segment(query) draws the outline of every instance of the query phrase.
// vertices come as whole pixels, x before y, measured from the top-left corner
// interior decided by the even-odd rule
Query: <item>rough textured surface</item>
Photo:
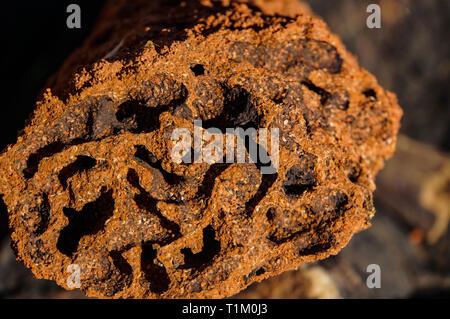
[[[104,57],[108,58],[79,71],[69,88],[64,90],[65,76],[73,71],[72,57],[58,76],[58,84],[38,104],[32,119],[13,146],[9,146],[0,158],[0,192],[8,209],[13,246],[18,256],[37,277],[50,279],[67,288],[67,265],[81,265],[81,287],[89,296],[151,298],[204,297],[223,297],[232,295],[252,283],[338,252],[356,232],[366,228],[374,212],[372,201],[375,175],[394,150],[401,112],[394,96],[380,87],[372,75],[361,69],[336,36],[330,34],[323,22],[306,14],[296,17],[264,15],[257,7],[240,4],[162,2],[134,1],[132,5],[113,0],[105,11],[98,27],[87,44],[92,46],[85,64]],[[178,127],[193,129],[193,119],[202,119],[205,127],[275,127],[280,129],[280,165],[277,174],[261,175],[256,164],[202,164],[178,165],[171,161],[171,132]],[[112,26],[116,28],[99,37],[99,31]],[[195,18],[185,12],[197,12]]]

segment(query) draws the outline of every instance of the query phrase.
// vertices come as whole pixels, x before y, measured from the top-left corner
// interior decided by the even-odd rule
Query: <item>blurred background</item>
[[[396,153],[378,177],[375,198],[376,214],[371,228],[354,236],[348,246],[337,255],[313,264],[302,265],[299,269],[251,286],[235,298],[450,298],[450,156],[450,103],[449,99],[450,71],[449,33],[450,29],[450,2],[446,0],[342,0],[338,1],[320,0],[306,0],[312,10],[327,22],[332,32],[340,35],[349,50],[358,57],[361,66],[375,74],[382,86],[396,93],[404,112],[401,132]],[[3,102],[0,120],[0,149],[15,141],[17,133],[23,126],[48,78],[57,71],[65,59],[89,34],[105,1],[44,1],[8,4],[1,11],[3,38],[1,65],[5,81],[1,85]],[[0,298],[84,298],[80,291],[65,291],[52,282],[36,279],[21,263],[17,262],[9,245],[6,208],[0,204]],[[79,4],[82,11],[82,29],[68,29],[66,25],[66,6],[73,2]],[[380,29],[370,29],[366,27],[367,7],[372,2],[381,6],[382,25]],[[381,265],[381,288],[369,289],[366,284],[368,264]]]

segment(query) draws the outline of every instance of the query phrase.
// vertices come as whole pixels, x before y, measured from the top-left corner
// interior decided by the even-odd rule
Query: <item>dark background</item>
[[[1,87],[2,103],[0,117],[0,149],[2,150],[9,144],[15,143],[18,131],[22,129],[43,89],[48,78],[57,71],[67,57],[73,50],[81,45],[92,29],[105,1],[96,1],[83,0],[79,1],[57,0],[29,1],[2,2],[0,13],[2,35],[1,44],[1,68],[3,76]],[[47,289],[56,289],[52,283],[43,281],[33,286],[32,274],[20,264],[14,261],[10,261],[11,256],[0,253],[0,264],[4,261],[3,267],[0,266],[0,297],[10,297],[28,291],[28,296],[45,296]],[[81,8],[81,29],[69,29],[66,25],[66,20],[69,14],[65,10],[70,3],[78,3]],[[4,241],[7,234],[6,208],[1,201],[0,206],[0,241]],[[10,249],[5,244],[1,251]]]
[[[2,3],[1,18],[3,36],[1,42],[3,43],[1,65],[5,81],[2,85],[3,108],[4,112],[0,119],[0,149],[15,141],[19,130],[23,128],[25,119],[27,119],[33,108],[38,96],[44,87],[47,80],[62,64],[64,60],[75,48],[79,47],[90,32],[103,5],[104,1],[69,1],[65,0],[57,1],[43,0],[45,1],[19,1]],[[80,4],[82,25],[81,29],[69,29],[66,25],[66,20],[69,15],[66,11],[67,6],[72,3]]]
[[[449,93],[450,75],[449,46],[450,2],[446,0],[385,0],[375,1],[347,0],[334,1],[324,0],[309,0],[310,7],[327,22],[333,32],[340,35],[350,51],[358,57],[361,65],[377,76],[381,85],[397,94],[400,103],[405,113],[402,123],[402,133],[433,146],[447,153],[450,149],[450,108]],[[0,149],[16,141],[17,132],[21,130],[48,78],[57,71],[65,59],[89,34],[97,18],[104,1],[62,1],[21,1],[2,3],[1,17],[2,29],[1,69],[3,75],[0,123]],[[15,261],[7,244],[6,207],[0,207],[0,265],[0,297],[39,297],[46,296],[73,297],[82,296],[77,293],[65,293],[52,283],[44,280],[35,280],[27,269]],[[366,8],[369,3],[379,3],[382,7],[382,29],[368,29],[366,25]],[[71,2],[81,5],[82,29],[67,29],[66,24],[66,8]],[[386,294],[376,297],[409,297],[411,292],[398,293],[393,295]],[[381,212],[379,219],[375,218],[375,222],[386,222]],[[431,294],[438,294],[439,287]],[[449,292],[443,288],[444,294]],[[378,211],[384,210],[378,206]]]

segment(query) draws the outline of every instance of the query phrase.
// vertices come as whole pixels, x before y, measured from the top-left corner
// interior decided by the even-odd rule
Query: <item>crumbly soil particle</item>
[[[0,192],[8,210],[13,247],[19,259],[39,278],[49,279],[68,289],[69,264],[81,266],[81,288],[88,296],[118,298],[221,298],[235,294],[252,283],[339,252],[355,233],[368,227],[374,212],[372,196],[375,175],[394,151],[401,113],[394,95],[380,87],[373,76],[358,66],[356,59],[346,51],[338,37],[330,33],[325,24],[294,1],[185,1],[118,1],[108,3],[93,34],[82,48],[74,53],[60,71],[49,83],[50,88],[37,104],[34,114],[14,145],[10,145],[0,156]],[[193,120],[203,120],[204,127],[233,128],[237,127],[278,128],[280,132],[279,168],[275,174],[262,175],[257,164],[177,164],[170,159],[174,143],[170,137],[175,128],[193,129]],[[85,68],[75,68],[81,60]]]

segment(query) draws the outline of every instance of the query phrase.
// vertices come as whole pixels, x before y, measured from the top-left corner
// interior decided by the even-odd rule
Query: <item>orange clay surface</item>
[[[81,288],[88,296],[120,298],[219,298],[233,295],[253,283],[339,252],[355,233],[369,227],[374,211],[372,196],[375,175],[394,151],[401,113],[394,95],[380,87],[373,76],[358,66],[355,58],[346,51],[338,37],[330,33],[325,24],[294,1],[253,1],[249,5],[232,1],[136,1],[111,1],[105,9],[93,34],[49,82],[50,87],[37,104],[34,114],[15,144],[10,146],[0,155],[0,193],[8,208],[12,242],[17,256],[37,277],[53,280],[67,289],[68,266],[75,263],[81,267]],[[280,130],[279,168],[276,174],[261,175],[258,164],[175,164],[171,158],[171,134],[175,128],[193,129],[193,120],[203,120],[203,127],[233,128],[237,127],[276,128]]]

